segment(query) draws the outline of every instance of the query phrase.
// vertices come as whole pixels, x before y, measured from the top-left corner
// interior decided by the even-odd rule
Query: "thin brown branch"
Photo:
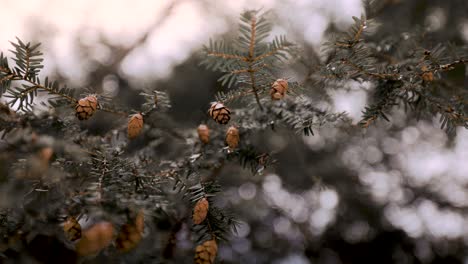
[[[36,85],[34,85],[32,86],[27,89],[21,92],[24,94],[27,94],[32,92],[39,88],[41,88]]]
[[[121,111],[119,111],[112,109],[104,107],[100,107],[99,110],[110,113],[118,115],[125,117],[127,117],[129,114],[125,112]]]
[[[353,46],[355,44],[352,42],[337,42],[339,41],[335,42],[335,46],[349,48]]]
[[[247,69],[243,69],[231,71],[232,74],[234,74],[247,73],[251,71],[255,72],[263,68],[269,66],[266,64],[261,64],[263,65],[259,65],[259,67],[253,68],[253,66],[251,70],[250,71],[247,67]]]
[[[102,188],[104,178],[106,173],[109,172],[107,164],[107,160],[104,160],[103,162],[104,166],[98,179],[98,183],[97,188],[98,194],[99,196],[96,202],[96,203],[100,203],[102,201],[103,191],[103,186]]]
[[[252,90],[250,90],[239,94],[235,96],[233,96],[227,99],[222,101],[225,104],[232,101],[245,96],[249,94],[254,94],[254,91]]]
[[[226,59],[236,59],[244,61],[248,61],[249,59],[246,57],[245,57],[238,55],[228,54],[224,53],[208,52],[207,55],[209,56],[220,57]]]
[[[468,63],[468,59],[462,59],[455,61],[451,63],[442,65],[439,66],[440,70],[444,71],[448,71],[453,69],[456,66],[462,64],[466,64]]]
[[[338,47],[349,48],[351,48],[356,44],[360,42],[360,38],[365,28],[365,24],[366,22],[365,20],[361,20],[361,22],[357,32],[356,33],[353,38],[349,40],[344,42],[340,41],[336,41],[334,45]]]
[[[254,59],[255,54],[254,53],[255,46],[256,30],[256,19],[255,15],[254,15],[251,20],[251,33],[249,51],[249,55],[248,60],[249,64],[248,71],[249,72],[252,89],[254,93],[256,101],[259,106],[260,109],[263,110],[263,108],[260,102],[259,96],[257,90],[255,79],[254,70],[252,66]]]
[[[74,98],[65,94],[59,93],[50,88],[39,84],[34,82],[35,81],[28,80],[23,77],[19,76],[14,76],[22,79],[19,80],[25,81],[33,85],[33,86],[24,91],[24,92],[28,93],[33,91],[37,89],[41,89],[46,91],[52,94],[54,94],[64,98],[70,102],[71,103],[76,103],[77,101],[78,100]]]
[[[377,116],[375,115],[367,119],[363,120],[360,123],[359,121],[359,125],[363,128],[368,128],[377,118]]]
[[[365,20],[362,20],[358,30],[355,35],[354,38],[354,42],[358,42],[361,35],[364,29],[366,21],[365,23]]]
[[[256,101],[259,106],[260,109],[263,110],[263,108],[260,102],[259,96],[257,90],[257,88],[255,82],[254,71],[251,70],[249,73],[250,73],[250,78],[253,92],[254,92],[255,97]],[[251,68],[251,66],[248,67]]]
[[[283,45],[268,52],[258,56],[253,59],[255,61],[256,61],[272,56],[276,54],[280,51],[288,49]]]
[[[255,55],[254,53],[256,37],[256,16],[254,15],[251,20],[251,35],[249,49],[249,58],[252,59],[253,59]]]
[[[359,72],[363,74],[368,76],[377,78],[382,79],[392,79],[397,78],[398,75],[396,74],[378,73],[370,72],[366,70],[352,62],[347,59],[341,59],[342,63],[350,66],[355,69]]]
[[[7,75],[4,77],[0,79],[0,83],[4,82],[6,80],[10,80],[14,78],[14,75],[12,74],[8,74],[10,75]]]
[[[136,40],[131,46],[124,48],[117,53],[114,60],[113,66],[120,65],[130,52],[134,50],[138,47],[145,43],[151,35],[154,30],[162,25],[170,16],[177,5],[183,1],[173,0],[166,8],[160,12],[161,15],[154,22],[139,39]]]

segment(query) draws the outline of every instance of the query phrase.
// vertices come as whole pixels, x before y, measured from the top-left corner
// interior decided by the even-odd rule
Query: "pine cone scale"
[[[90,118],[96,111],[98,106],[98,102],[97,97],[93,95],[90,95],[86,97],[79,100],[75,108],[75,113],[78,119],[81,120],[86,120]]]
[[[194,208],[193,217],[193,223],[197,225],[202,223],[206,218],[209,208],[209,203],[207,199],[205,198],[201,198],[196,204]]]
[[[135,138],[141,133],[144,123],[143,117],[142,115],[138,113],[131,116],[128,122],[128,126],[127,130],[128,138],[131,139]]]
[[[210,108],[208,112],[210,116],[211,116],[213,120],[220,124],[227,124],[230,120],[231,111],[222,103],[218,102],[213,102],[215,103],[212,103]]]

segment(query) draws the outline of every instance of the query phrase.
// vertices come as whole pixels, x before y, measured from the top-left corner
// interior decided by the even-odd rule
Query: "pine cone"
[[[201,198],[195,205],[193,215],[193,223],[197,225],[202,223],[206,218],[209,208],[209,203],[207,199],[205,198]]]
[[[119,234],[116,240],[116,246],[119,251],[123,252],[127,252],[131,250],[136,247],[141,240],[142,238],[142,233],[138,231],[136,225],[128,224],[124,224],[126,225],[123,225]]]
[[[270,93],[272,100],[279,100],[283,98],[288,90],[288,83],[286,80],[282,79],[279,79],[274,82],[270,91]]]
[[[144,211],[142,210],[140,210],[137,215],[135,219],[135,226],[140,233],[143,233],[144,231]]]
[[[46,148],[42,148],[39,153],[39,156],[42,161],[47,164],[49,163],[52,157],[53,153],[53,149],[50,147],[44,147]]]
[[[143,121],[143,117],[142,115],[138,113],[131,116],[128,122],[128,138],[131,139],[132,139],[136,137],[140,134],[143,127],[144,122]]]
[[[432,82],[434,80],[434,76],[433,72],[429,71],[428,67],[425,65],[424,64],[421,68],[421,69],[423,72],[421,76],[424,82]]]
[[[111,222],[101,222],[94,225],[90,228],[84,231],[82,235],[82,239],[76,244],[76,250],[78,254],[83,256],[96,254],[97,253],[108,246],[112,241],[114,232],[114,228]]]
[[[195,256],[194,260],[195,264],[213,264],[216,257],[218,249],[216,241],[214,239],[206,241],[202,244],[197,246],[195,250]]]
[[[136,247],[141,240],[144,229],[144,215],[143,210],[140,210],[136,216],[134,223],[130,223],[123,225],[119,234],[116,240],[116,246],[119,251],[123,252],[127,252],[131,250]]]
[[[98,102],[97,97],[93,95],[90,95],[86,97],[79,100],[75,108],[76,114],[79,120],[86,120],[90,118],[96,111],[98,106]]]
[[[208,144],[209,140],[210,132],[209,128],[206,125],[202,124],[198,126],[197,130],[200,141],[204,143],[204,144]]]
[[[209,114],[217,123],[222,124],[226,124],[229,122],[230,118],[231,111],[226,107],[225,107],[223,103],[217,102],[213,102],[208,112]]]
[[[65,235],[70,241],[74,241],[80,238],[81,238],[82,232],[81,226],[78,222],[74,217],[69,217],[65,222],[63,226],[63,229],[65,233]]]
[[[234,126],[230,126],[226,133],[226,142],[228,145],[230,149],[234,149],[238,147],[240,138],[239,134],[239,130]]]

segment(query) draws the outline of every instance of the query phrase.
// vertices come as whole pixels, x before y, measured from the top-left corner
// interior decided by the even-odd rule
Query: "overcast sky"
[[[104,61],[113,55],[103,46],[97,45],[98,34],[102,34],[112,43],[130,45],[151,27],[173,1],[165,0],[154,1],[138,0],[86,0],[74,1],[52,0],[2,0],[2,20],[9,24],[0,31],[0,48],[4,50],[9,47],[8,41],[14,39],[16,35],[25,41],[37,35],[50,51],[46,51],[46,70],[53,71],[56,66],[73,81],[79,81],[83,73],[80,68],[80,58],[76,48],[76,35],[81,36],[84,42],[94,47],[96,58]],[[231,24],[236,23],[240,12],[246,9],[272,9],[277,12],[283,28],[274,28],[282,34],[292,29],[296,32],[303,32],[302,39],[317,46],[322,40],[322,35],[329,21],[333,20],[339,24],[345,26],[352,21],[351,17],[362,13],[360,0],[238,0],[234,1],[200,0],[178,0],[170,17],[158,29],[153,31],[147,42],[128,57],[122,66],[123,73],[138,77],[150,75],[154,78],[167,77],[175,65],[187,59],[190,54],[207,42],[209,38],[228,31]],[[38,25],[42,28],[39,32]]]

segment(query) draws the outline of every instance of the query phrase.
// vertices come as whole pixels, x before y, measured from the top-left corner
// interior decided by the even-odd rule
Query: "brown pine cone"
[[[137,213],[137,215],[135,219],[135,226],[140,233],[143,233],[144,231],[144,212],[145,211],[141,210]]]
[[[216,241],[214,240],[215,239],[206,241],[202,244],[197,246],[195,250],[195,256],[194,260],[195,264],[213,264],[217,254],[218,249]]]
[[[274,82],[270,91],[270,93],[272,100],[279,100],[283,98],[288,90],[288,82],[284,79],[279,79]]]
[[[128,122],[128,138],[131,139],[135,138],[136,137],[141,133],[143,126],[144,122],[143,121],[143,117],[142,115],[138,113],[131,116]]]
[[[217,123],[222,124],[226,124],[229,122],[230,118],[231,111],[226,107],[225,107],[223,103],[217,102],[213,102],[208,112],[212,119],[216,121]]]
[[[111,222],[101,222],[94,225],[90,228],[86,230],[82,233],[82,238],[76,245],[76,250],[78,254],[84,256],[97,254],[100,251],[108,246],[112,241],[114,233],[114,228]]]
[[[195,205],[193,213],[193,223],[197,225],[202,223],[206,218],[209,208],[209,203],[207,199],[205,198],[203,198],[199,200]]]
[[[49,167],[49,164],[54,152],[53,153],[53,149],[50,147],[43,147],[39,152],[39,159],[41,162],[45,170],[46,169]]]
[[[239,130],[234,126],[230,126],[226,133],[226,142],[228,145],[230,149],[234,149],[238,147],[240,138],[239,134]]]
[[[421,76],[424,82],[432,82],[434,79],[434,75],[432,71],[429,71],[428,67],[425,65],[424,64],[421,68],[421,69],[423,72]]]
[[[127,252],[131,250],[136,247],[141,240],[144,229],[144,213],[141,209],[136,215],[134,223],[128,223],[123,225],[118,236],[116,240],[116,246],[119,251],[123,252]]]
[[[70,241],[74,241],[80,238],[81,238],[82,232],[81,226],[78,222],[74,217],[70,217],[64,222],[63,227],[63,229],[65,233],[65,235]]]
[[[76,116],[77,116],[79,120],[86,120],[90,118],[96,111],[98,106],[98,102],[97,97],[93,95],[90,95],[86,97],[79,100],[75,108]]]
[[[135,225],[130,224],[126,224],[124,225],[123,225],[119,234],[116,240],[116,246],[119,251],[123,252],[127,252],[131,250],[136,247],[141,240],[142,238],[142,234]]]
[[[200,141],[205,144],[208,144],[210,135],[210,131],[208,127],[206,125],[202,124],[198,126],[197,130]]]

